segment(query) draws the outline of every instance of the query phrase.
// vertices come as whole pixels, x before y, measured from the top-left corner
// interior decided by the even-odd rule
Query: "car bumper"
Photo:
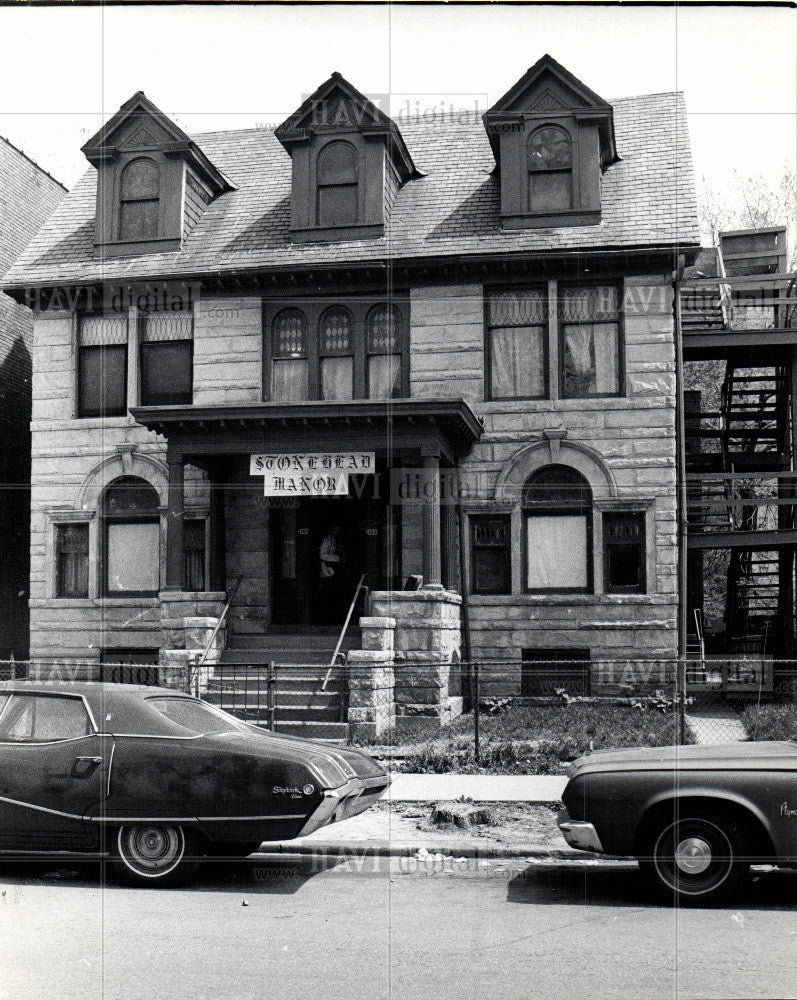
[[[587,850],[603,853],[604,849],[593,824],[585,821],[577,821],[570,818],[566,808],[562,808],[557,818],[557,823],[564,838],[570,846],[582,850]]]
[[[324,793],[324,798],[308,819],[298,836],[303,837],[326,825],[349,818],[364,811],[376,802],[384,794],[390,783],[390,778],[386,775],[363,779],[352,779],[341,787],[329,790]]]

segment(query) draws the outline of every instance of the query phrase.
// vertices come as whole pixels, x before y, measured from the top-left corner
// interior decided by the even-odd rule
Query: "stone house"
[[[352,699],[349,720],[379,727],[390,714],[445,713],[456,696],[447,665],[462,655],[462,594],[466,594],[470,657],[505,662],[499,689],[528,693],[552,688],[558,660],[575,661],[575,687],[596,689],[613,681],[601,662],[615,657],[672,658],[677,646],[677,562],[673,274],[680,253],[691,263],[699,247],[696,207],[683,100],[678,93],[605,100],[545,55],[487,112],[396,122],[335,73],[280,126],[187,136],[139,91],[82,147],[92,166],[10,272],[6,290],[35,309],[31,585],[31,655],[81,660],[99,674],[104,663],[164,661],[198,645],[229,600],[225,654],[256,650],[276,660],[289,648],[330,652],[359,582],[369,589],[354,609],[363,633],[349,637],[349,666],[381,664],[388,695]]]
[[[31,353],[33,316],[28,308],[0,291],[0,517],[3,527],[0,537],[0,659],[26,659],[28,654],[28,608],[30,477]],[[0,275],[4,274],[64,197],[65,188],[6,139],[0,136]]]

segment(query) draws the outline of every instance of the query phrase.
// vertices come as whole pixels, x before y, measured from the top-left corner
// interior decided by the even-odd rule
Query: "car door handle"
[[[80,756],[75,759],[73,774],[76,777],[83,777],[87,776],[98,766],[102,763],[103,757]]]

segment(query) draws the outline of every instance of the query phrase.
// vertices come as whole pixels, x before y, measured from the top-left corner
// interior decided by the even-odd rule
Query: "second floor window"
[[[128,328],[127,315],[114,314],[109,316],[97,315],[86,315],[79,317],[78,336],[78,417],[104,417],[124,415],[127,409],[127,346]]]
[[[339,401],[351,400],[354,396],[354,358],[353,327],[351,314],[345,307],[333,306],[325,311],[321,318],[319,333],[319,346],[321,393],[321,399]]]
[[[263,382],[266,395],[271,401],[287,403],[309,400],[345,401],[355,399],[387,399],[404,396],[407,391],[408,327],[409,309],[406,301],[399,304],[363,300],[348,300],[345,305],[322,300],[306,300],[294,306],[269,308],[266,303]]]
[[[578,284],[550,281],[545,286],[493,289],[487,296],[485,343],[486,369],[485,387],[488,400],[561,398],[578,399],[620,396],[624,393],[622,321],[622,288],[620,284]]]
[[[143,405],[187,405],[192,403],[193,331],[193,317],[189,311],[144,314],[140,324],[141,352],[141,401]]]
[[[547,393],[547,298],[544,290],[520,290],[496,293],[490,297],[488,305],[488,348],[489,396],[493,399],[518,398],[544,398]]]

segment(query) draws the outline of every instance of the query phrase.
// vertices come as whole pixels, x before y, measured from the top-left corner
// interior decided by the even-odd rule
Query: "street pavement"
[[[347,1000],[354,997],[393,1000],[629,1000],[636,998],[782,998],[795,996],[797,927],[790,909],[795,891],[793,874],[769,871],[759,876],[734,906],[680,911],[649,902],[633,864],[598,862],[351,857],[346,863],[310,856],[272,856],[205,866],[191,886],[183,889],[127,889],[100,881],[99,866],[4,865],[0,866],[0,995],[3,1000],[259,1000]]]

